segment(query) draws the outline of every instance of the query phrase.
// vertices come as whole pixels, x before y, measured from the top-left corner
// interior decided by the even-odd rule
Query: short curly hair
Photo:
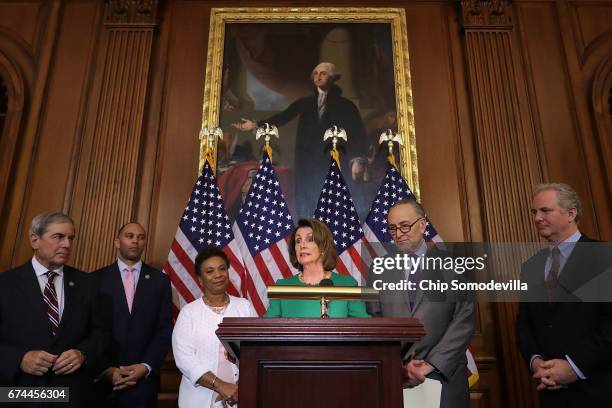
[[[225,262],[228,269],[230,263],[227,255],[221,248],[215,247],[204,247],[198,254],[195,259],[195,271],[196,275],[200,276],[202,271],[201,270],[201,265],[208,259],[214,257],[218,257],[222,258]]]
[[[295,249],[296,243],[296,234],[299,228],[310,227],[313,231],[313,240],[317,245],[323,257],[323,266],[324,270],[329,271],[333,270],[337,266],[338,260],[338,256],[332,234],[326,224],[315,219],[300,219],[297,226],[292,233],[289,248],[290,261],[294,267],[301,271],[303,270],[303,266],[298,262]]]

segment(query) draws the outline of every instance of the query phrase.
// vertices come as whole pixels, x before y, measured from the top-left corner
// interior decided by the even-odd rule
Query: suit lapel
[[[117,262],[115,262],[110,269],[109,273],[108,280],[110,287],[110,292],[115,294],[118,299],[118,304],[121,309],[120,315],[125,316],[129,316],[129,312],[127,300],[123,283],[122,275]]]
[[[143,262],[140,273],[138,281],[136,288],[134,299],[132,307],[132,317],[141,307],[142,309],[142,304],[146,301],[147,295],[149,291],[151,283],[151,274],[148,267]]]
[[[71,322],[71,316],[74,312],[74,308],[78,306],[78,300],[76,297],[79,292],[79,290],[75,276],[75,272],[64,265],[63,272],[63,292],[64,296],[63,298],[64,304],[63,309],[55,339],[57,340],[66,329],[66,322]]]
[[[50,338],[52,336],[50,323],[47,314],[46,304],[45,303],[40,288],[39,282],[31,262],[24,265],[19,281],[18,288],[23,294],[23,299],[28,299],[28,305],[30,305],[31,316],[30,318],[36,321],[35,327],[41,328],[41,333],[43,333]]]
[[[405,280],[406,280],[406,275],[404,271],[404,270],[399,269],[395,269],[395,272],[396,276],[391,279],[390,282],[395,282],[399,283]],[[408,290],[402,290],[398,292],[401,293],[402,298],[405,303],[405,309],[409,311],[411,313],[412,311],[410,307],[410,303],[409,292]]]
[[[569,294],[571,294],[591,279],[591,272],[596,272],[585,267],[584,263],[592,258],[588,253],[588,249],[585,245],[585,243],[591,241],[583,235],[575,245],[560,274],[559,279],[559,285]]]
[[[413,310],[411,311],[414,316],[414,311],[416,311],[423,301],[424,296],[424,292],[418,287],[416,296]],[[419,272],[420,276],[420,280],[427,279],[432,279],[432,274],[428,270],[423,270],[421,265],[421,269]],[[428,249],[425,255],[427,257],[432,255],[436,256],[438,255],[435,251],[434,247]]]

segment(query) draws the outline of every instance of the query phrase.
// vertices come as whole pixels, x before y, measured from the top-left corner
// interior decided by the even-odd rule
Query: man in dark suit
[[[65,265],[69,259],[75,235],[74,222],[66,215],[58,212],[41,214],[33,218],[30,230],[30,243],[34,253],[32,259],[23,265],[0,274],[0,386],[69,387],[69,402],[64,406],[73,407],[89,406],[92,396],[93,377],[88,370],[90,365],[95,364],[101,352],[105,341],[103,327],[97,311],[96,290],[93,280],[87,274]]]
[[[440,408],[459,407],[469,407],[469,393],[466,351],[474,332],[474,304],[466,297],[457,294],[436,292],[426,293],[420,289],[415,290],[380,290],[379,302],[368,302],[367,307],[369,313],[374,316],[391,317],[416,317],[423,324],[427,334],[406,353],[404,369],[408,387],[418,386],[427,378],[438,380],[442,383]],[[399,201],[392,206],[388,213],[388,230],[400,253],[416,257],[445,257],[449,255],[434,247],[429,250],[424,240],[426,216],[422,206],[416,201],[408,199]],[[380,274],[371,269],[368,278],[368,286],[374,286],[374,280],[379,279],[383,282],[396,284],[405,281],[413,282],[418,289],[421,281],[449,281],[461,278],[453,271],[418,268],[413,271],[396,268],[386,269]]]
[[[612,407],[612,302],[592,302],[587,291],[582,290],[609,272],[611,250],[602,243],[596,244],[577,229],[581,213],[581,203],[577,193],[569,185],[558,183],[538,185],[534,191],[531,209],[539,235],[549,243],[549,248],[537,253],[523,264],[521,279],[529,285],[529,292],[522,297],[517,318],[517,335],[520,350],[536,381],[542,407]]]
[[[612,407],[612,307],[611,298],[604,302],[594,302],[588,298],[591,284],[605,276],[610,265],[611,252],[606,244],[586,244],[593,241],[580,232],[577,225],[581,214],[581,203],[577,194],[569,185],[558,183],[538,185],[534,191],[531,209],[539,235],[549,243],[549,248],[540,251],[522,265],[521,280],[528,284],[529,290],[522,298],[517,319],[517,336],[520,350],[537,383],[542,407]]]
[[[99,367],[109,388],[114,390],[108,400],[120,407],[155,407],[160,383],[160,369],[171,345],[172,323],[172,307],[170,281],[165,274],[143,263],[141,258],[146,242],[146,232],[139,223],[129,223],[121,227],[114,242],[117,250],[117,261],[95,272],[94,276],[99,280],[99,288],[103,296],[112,303],[112,324],[113,346],[106,359]]]
[[[255,122],[244,118],[240,124],[233,125],[240,130],[251,131],[266,122],[280,127],[298,117],[298,124],[295,142],[295,153],[294,166],[296,187],[299,183],[299,195],[308,199],[298,200],[298,214],[303,217],[310,217],[314,212],[316,202],[313,198],[318,197],[330,163],[331,140],[323,141],[324,132],[335,125],[346,130],[349,142],[337,144],[341,154],[341,165],[354,197],[360,196],[362,185],[358,183],[358,173],[363,173],[359,169],[364,162],[349,164],[351,159],[367,156],[367,141],[365,129],[359,110],[352,101],[342,96],[342,90],[334,83],[341,77],[333,63],[321,62],[313,70],[311,76],[314,85],[313,94],[301,98],[293,102],[284,110],[268,118]],[[306,178],[312,181],[305,183]]]

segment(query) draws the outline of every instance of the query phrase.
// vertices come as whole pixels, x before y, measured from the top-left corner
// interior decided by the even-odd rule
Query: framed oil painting
[[[238,213],[261,159],[263,141],[255,139],[255,129],[267,122],[278,127],[280,137],[271,141],[274,168],[294,218],[312,217],[330,164],[330,142],[323,140],[325,130],[335,125],[346,130],[348,140],[339,142],[341,168],[362,222],[365,218],[386,170],[388,148],[386,144],[378,145],[380,134],[388,129],[399,133],[403,142],[395,151],[398,166],[418,198],[419,189],[406,25],[403,9],[389,8],[220,8],[211,10],[211,16],[202,121],[202,127],[221,127],[224,138],[216,143],[216,164],[218,181],[228,213],[232,221]],[[200,158],[203,163],[205,141],[202,141]]]

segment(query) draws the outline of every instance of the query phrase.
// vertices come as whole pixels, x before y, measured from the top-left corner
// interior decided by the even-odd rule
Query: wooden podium
[[[412,343],[419,340],[426,333],[417,319],[407,318],[292,319],[225,318],[216,333],[228,351],[239,359],[240,370],[239,391],[239,408],[246,408],[392,408],[402,408],[402,379],[401,360],[403,354]]]

